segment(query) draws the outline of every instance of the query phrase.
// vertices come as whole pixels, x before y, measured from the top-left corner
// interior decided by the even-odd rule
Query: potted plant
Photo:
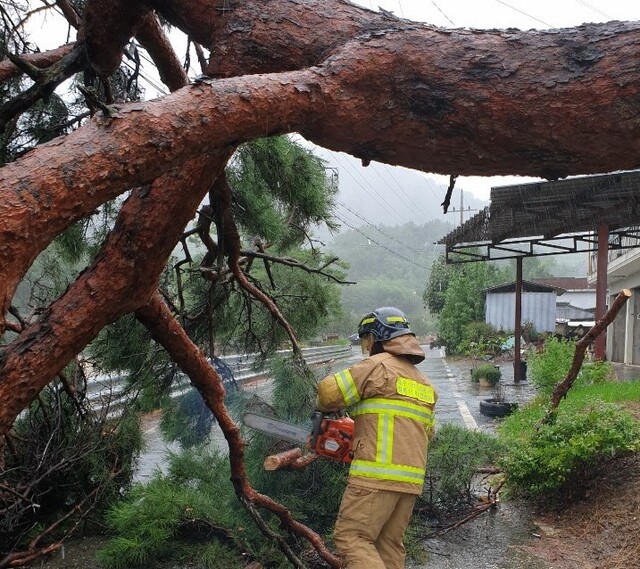
[[[498,366],[488,363],[484,363],[472,370],[471,375],[473,381],[479,383],[480,386],[485,387],[493,387],[497,384],[501,377],[501,372]]]

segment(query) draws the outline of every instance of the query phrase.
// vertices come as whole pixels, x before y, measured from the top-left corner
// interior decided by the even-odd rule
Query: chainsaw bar
[[[291,424],[274,418],[262,416],[250,413],[243,415],[243,424],[253,429],[282,440],[299,444],[306,445],[310,435],[310,428]]]

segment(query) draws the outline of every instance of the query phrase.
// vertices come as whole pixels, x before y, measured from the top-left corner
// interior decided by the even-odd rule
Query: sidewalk
[[[640,365],[632,365],[628,364],[616,363],[612,362],[615,371],[618,379],[626,381],[629,380],[636,380],[640,379]]]

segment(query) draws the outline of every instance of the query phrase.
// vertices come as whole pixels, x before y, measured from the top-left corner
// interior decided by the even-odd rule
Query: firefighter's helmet
[[[358,334],[360,338],[372,334],[376,341],[383,342],[399,336],[413,333],[410,329],[408,321],[402,311],[394,307],[381,307],[366,315],[361,321],[358,328]]]

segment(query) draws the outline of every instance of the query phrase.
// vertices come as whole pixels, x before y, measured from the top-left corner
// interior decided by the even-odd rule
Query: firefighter
[[[434,425],[433,410],[438,396],[429,380],[415,367],[425,356],[403,313],[395,307],[382,307],[365,316],[359,324],[358,332],[363,350],[369,357],[347,369],[323,379],[318,386],[317,403],[319,410],[327,412],[345,409],[355,421],[354,454],[334,533],[336,548],[348,569],[404,569],[405,551],[403,539],[417,496],[421,494],[426,470],[428,441],[432,434]]]

